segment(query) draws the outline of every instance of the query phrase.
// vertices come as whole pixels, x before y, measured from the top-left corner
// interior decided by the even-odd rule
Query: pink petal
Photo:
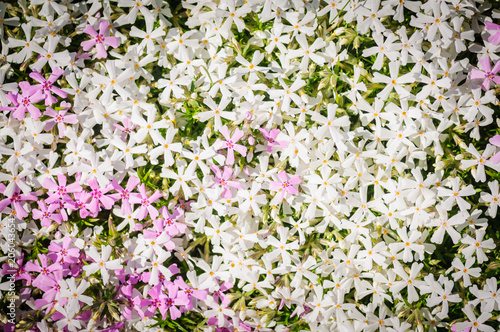
[[[99,32],[102,36],[103,35],[107,32],[107,30],[110,24],[108,21],[101,21],[99,25]]]
[[[83,31],[83,32],[88,34],[92,36],[92,37],[96,37],[98,35],[94,28],[90,25],[87,25]]]
[[[481,66],[486,72],[490,72],[491,70],[490,58],[487,56],[486,56],[479,61],[481,65]]]
[[[284,182],[287,181],[288,177],[285,171],[283,171],[279,173],[278,176],[278,178],[282,181],[280,182]]]
[[[234,163],[235,158],[234,157],[234,153],[232,149],[228,149],[227,155],[226,162],[228,165],[233,165]]]
[[[96,44],[96,42],[93,38],[92,40],[88,40],[81,43],[81,45],[84,51],[88,51],[89,50]]]
[[[43,181],[43,187],[47,189],[55,191],[56,189],[57,191],[57,184],[49,178],[45,178],[45,181]]]
[[[39,72],[35,71],[29,74],[29,76],[33,79],[39,82],[40,83],[44,83],[45,79]]]
[[[294,185],[296,184],[300,184],[301,182],[301,180],[299,176],[297,175],[295,175],[290,178],[289,183]]]
[[[494,66],[491,72],[494,74],[498,73],[500,70],[500,61],[497,61]]]
[[[244,133],[244,131],[237,129],[236,128],[231,139],[233,142],[234,143],[241,139],[243,137]]]
[[[230,178],[232,174],[232,169],[226,166],[224,166],[224,170],[222,176],[223,179],[226,180]]]
[[[228,127],[225,125],[219,129],[219,132],[227,139],[225,140],[229,140],[230,139]]]
[[[104,37],[104,43],[111,46],[113,48],[117,48],[119,44],[119,39],[116,37]]]
[[[491,43],[496,46],[496,45],[500,44],[500,32],[499,32],[495,33],[496,34],[490,36],[488,40]]]
[[[237,144],[238,145],[234,145],[233,149],[238,152],[243,156],[246,156],[247,148],[245,146]]]
[[[500,25],[498,25],[494,23],[489,21],[485,21],[485,26],[487,30],[500,30]]]
[[[274,181],[273,180],[270,184],[269,188],[274,191],[277,191],[282,188],[282,183]]]
[[[98,43],[97,46],[97,57],[98,59],[105,58],[107,57],[107,53],[105,48],[103,44],[102,43]]]
[[[499,164],[500,162],[500,152],[497,153],[489,159],[490,162],[494,164]]]
[[[485,73],[484,72],[474,68],[471,70],[471,74],[470,78],[473,79],[484,79],[485,75]]]

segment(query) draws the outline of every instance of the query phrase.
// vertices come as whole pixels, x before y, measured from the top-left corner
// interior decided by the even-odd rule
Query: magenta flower
[[[500,76],[496,75],[500,70],[500,61],[497,61],[493,69],[491,68],[490,57],[486,56],[480,60],[480,64],[484,71],[473,68],[471,72],[471,79],[483,79],[481,86],[485,91],[490,89],[491,80],[498,84],[500,84]]]
[[[60,224],[62,223],[62,217],[59,213],[53,213],[59,208],[59,204],[51,204],[47,207],[45,203],[41,201],[37,201],[39,209],[33,209],[32,212],[33,219],[37,220],[40,219],[42,227],[47,227],[51,225],[51,220],[53,220]]]
[[[25,266],[23,265],[24,261],[24,253],[21,253],[20,257],[16,259],[16,264],[12,265],[5,262],[2,266],[1,274],[2,276],[13,275],[15,274],[15,280],[26,280],[29,286],[30,284],[31,286],[32,279],[31,275],[25,270]]]
[[[98,211],[93,211],[95,210],[90,211],[90,201],[92,197],[90,193],[83,191],[79,191],[81,192],[74,193],[74,201],[66,200],[66,207],[70,209],[79,211],[79,216],[83,219],[87,218],[90,215],[96,215]]]
[[[73,264],[78,262],[80,254],[80,249],[75,247],[71,247],[72,240],[70,237],[66,237],[63,239],[62,246],[53,241],[50,244],[48,248],[49,252],[49,257],[52,261],[57,262],[61,264]]]
[[[42,299],[35,300],[35,306],[38,310],[45,306],[45,313],[48,314],[53,308],[57,304],[63,306],[68,302],[68,298],[59,298],[58,296],[61,290],[61,286],[59,285],[59,281],[63,279],[63,275],[62,270],[56,270],[51,274],[42,274],[37,277],[33,282],[33,286],[43,291]],[[60,300],[55,300],[57,296]]]
[[[119,130],[123,132],[122,133],[120,137],[123,141],[126,141],[128,135],[130,135],[133,131],[134,129],[138,127],[138,125],[133,125],[130,118],[125,118],[121,121],[123,125],[123,126],[118,124],[114,124],[113,127],[114,128]]]
[[[165,319],[168,308],[166,305],[166,301],[167,297],[162,290],[162,284],[160,283],[153,287],[148,291],[148,295],[152,298],[150,299],[144,299],[141,304],[141,307],[147,306],[148,307],[145,314],[149,317],[153,317],[157,309],[162,315],[163,319]]]
[[[274,146],[278,146],[285,147],[288,143],[284,141],[277,141],[275,140],[278,135],[281,131],[278,129],[272,129],[272,130],[268,132],[268,131],[262,128],[259,128],[260,133],[261,132],[268,143],[267,148],[267,152],[272,154],[272,150]]]
[[[149,214],[152,219],[155,219],[159,214],[158,210],[150,204],[158,199],[163,196],[158,190],[150,197],[147,196],[145,186],[143,183],[139,188],[140,194],[132,194],[129,199],[130,203],[135,204],[140,204],[141,206],[138,211],[136,217],[138,220],[142,220]]]
[[[142,294],[135,288],[130,284],[121,287],[120,292],[123,297],[122,299],[125,303],[122,314],[125,319],[133,319],[133,313],[135,310],[142,319],[146,318],[145,317],[144,313],[141,308],[142,298]]]
[[[37,194],[33,192],[26,195],[24,194],[20,194],[20,189],[17,187],[11,197],[6,198],[0,201],[0,212],[2,212],[7,206],[11,205],[14,211],[12,213],[21,219],[28,217],[28,212],[24,209],[23,204],[24,201],[37,201]]]
[[[76,124],[78,121],[77,115],[75,114],[66,115],[66,114],[71,106],[70,104],[63,101],[60,105],[65,108],[56,111],[48,106],[46,110],[43,114],[52,118],[45,121],[46,125],[45,126],[45,131],[49,131],[51,129],[57,124],[60,139],[64,136],[66,128],[65,123]]]
[[[276,191],[281,190],[282,192],[282,196],[283,198],[286,192],[287,192],[293,195],[297,193],[298,189],[293,186],[301,183],[301,181],[298,175],[294,175],[289,180],[285,171],[283,171],[278,174],[278,177],[281,182],[273,181],[270,184],[270,189]]]
[[[216,166],[212,164],[211,169],[215,174],[216,180],[216,184],[220,185],[221,186],[223,190],[222,197],[226,198],[230,198],[233,196],[229,187],[236,188],[240,190],[242,189],[240,182],[228,180],[230,179],[233,172],[231,168],[224,166],[224,170],[222,174],[221,170]]]
[[[91,25],[87,25],[83,31],[93,37],[93,39],[86,41],[82,42],[81,46],[82,46],[84,51],[88,51],[95,45],[97,45],[97,57],[98,59],[107,57],[107,54],[105,45],[109,45],[113,48],[117,48],[119,44],[118,38],[109,36],[109,29],[110,23],[107,21],[101,21],[99,24],[99,34]]]
[[[72,200],[68,193],[74,193],[82,191],[82,187],[76,182],[66,186],[67,181],[66,176],[62,174],[58,174],[58,185],[52,179],[48,178],[45,179],[42,185],[45,188],[52,191],[48,193],[50,197],[44,201],[47,203],[55,203],[53,202],[63,201],[67,199]]]
[[[500,147],[500,135],[495,135],[489,139],[489,142],[493,145]],[[498,152],[488,160],[494,164],[496,164],[500,163],[500,152]]]
[[[208,290],[201,290],[193,287],[189,285],[183,280],[181,276],[178,276],[174,282],[184,293],[184,294],[187,298],[189,302],[186,306],[187,310],[191,310],[194,308],[196,299],[204,301],[207,297],[208,292],[206,291]]]
[[[493,22],[486,21],[485,24],[486,29],[489,30],[493,30],[497,32],[492,33],[488,39],[489,42],[496,46],[496,45],[500,44],[500,25],[492,23]]]
[[[168,297],[162,290],[162,284],[158,284],[150,289],[148,293],[151,296],[152,300],[146,300],[142,303],[143,307],[145,305],[149,306],[147,311],[150,315],[154,313],[158,308],[164,320],[168,311],[171,319],[175,320],[181,316],[181,312],[177,306],[182,306],[187,305],[189,301],[188,297],[184,294],[178,291],[178,286],[171,282],[167,287],[168,293]]]
[[[161,215],[165,218],[163,222],[163,226],[165,230],[170,236],[174,236],[181,233],[184,233],[187,227],[184,223],[177,222],[183,215],[183,211],[179,208],[175,210],[171,215],[165,205],[159,211]]]
[[[53,86],[56,81],[64,72],[64,70],[56,67],[50,75],[48,80],[43,77],[39,72],[33,71],[29,76],[41,84],[31,86],[30,89],[32,89],[34,97],[35,96],[41,95],[44,100],[45,98],[45,105],[49,106],[57,102],[57,98],[52,95],[51,92],[57,95],[62,98],[67,98],[67,93],[57,87]]]
[[[62,266],[57,263],[49,264],[47,255],[42,254],[37,256],[39,258],[36,260],[34,260],[35,263],[28,261],[25,266],[25,271],[30,272],[35,272],[39,273],[39,274],[33,283],[39,280],[41,276],[47,276],[52,273],[58,270],[62,270]]]
[[[247,149],[245,146],[235,143],[239,140],[244,136],[244,132],[236,128],[234,132],[232,137],[230,137],[228,127],[225,125],[219,129],[220,133],[225,137],[226,141],[222,141],[222,146],[217,149],[223,149],[227,148],[227,154],[226,163],[229,165],[233,165],[235,160],[234,155],[234,151],[239,152],[242,156],[246,156]]]
[[[112,180],[111,185],[118,193],[110,195],[108,196],[112,198],[116,201],[115,202],[121,199],[122,200],[121,211],[122,215],[128,215],[132,213],[132,208],[129,200],[131,196],[130,196],[132,191],[141,181],[136,177],[133,176],[129,178],[125,189],[121,187],[115,179]]]
[[[21,89],[21,94],[9,92],[7,98],[11,101],[14,106],[12,107],[1,107],[0,109],[6,111],[12,111],[12,116],[16,119],[20,121],[24,119],[26,113],[29,112],[33,119],[36,120],[41,116],[41,111],[33,104],[38,102],[43,99],[43,96],[39,94],[37,95],[33,95],[33,90],[30,85],[27,81],[19,82],[19,86]]]
[[[88,183],[92,190],[90,193],[92,197],[92,199],[90,203],[89,208],[91,212],[100,211],[101,209],[101,204],[106,210],[110,210],[112,208],[115,201],[110,195],[104,195],[113,188],[110,184],[104,188],[100,188],[97,179],[93,178]]]

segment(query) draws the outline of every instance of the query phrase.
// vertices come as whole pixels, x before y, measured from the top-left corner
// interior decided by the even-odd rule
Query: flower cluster
[[[0,206],[2,239],[8,239],[6,223],[16,220],[16,263],[2,265],[0,288],[8,289],[11,275],[15,275],[17,322],[4,324],[5,331],[366,331],[435,331],[443,327],[458,331],[494,331],[499,329],[500,297],[497,281],[500,235],[498,224],[500,148],[500,24],[496,0],[367,1],[353,0],[303,1],[238,0],[165,2],[160,0],[92,0],[83,2],[31,0],[12,4],[0,3],[0,162]],[[1,251],[9,252],[5,240]]]

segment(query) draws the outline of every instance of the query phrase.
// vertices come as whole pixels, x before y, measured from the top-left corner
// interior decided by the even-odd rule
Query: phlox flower
[[[80,249],[73,246],[72,243],[72,238],[68,237],[64,237],[61,244],[59,244],[53,241],[50,244],[48,248],[49,252],[49,256],[52,261],[57,262],[61,264],[72,264],[78,262],[80,255]]]
[[[473,80],[477,79],[482,81],[481,86],[485,91],[489,90],[492,81],[500,85],[500,76],[496,74],[500,71],[500,61],[496,62],[492,69],[489,56],[484,56],[479,62],[480,65],[484,71],[474,68],[471,71],[470,78]]]
[[[45,179],[42,185],[45,188],[49,190],[49,198],[44,201],[47,203],[52,203],[65,200],[70,199],[69,193],[77,193],[83,190],[79,183],[77,182],[67,185],[67,180],[66,176],[62,174],[57,174],[58,181],[58,185],[50,178]]]
[[[111,209],[115,201],[110,195],[104,195],[109,191],[114,188],[109,185],[103,188],[99,187],[98,181],[95,178],[88,181],[88,185],[91,187],[92,191],[91,190],[92,199],[90,203],[90,211],[101,211],[101,205],[104,209],[109,210]]]
[[[182,221],[183,213],[184,211],[180,208],[176,208],[172,215],[168,210],[166,206],[163,206],[159,211],[162,216],[164,217],[163,226],[165,230],[170,236],[174,236],[178,234],[181,234],[185,232],[187,227]]]
[[[19,86],[21,89],[21,93],[14,93],[10,92],[7,94],[7,98],[14,106],[10,107],[6,106],[0,107],[0,110],[8,111],[12,111],[12,117],[20,121],[24,119],[26,113],[29,112],[33,119],[37,120],[41,115],[41,111],[34,104],[38,102],[43,99],[43,95],[32,95],[35,91],[32,87],[27,81],[19,82]]]
[[[151,204],[158,199],[163,196],[159,191],[157,191],[149,197],[146,193],[145,183],[139,186],[139,194],[135,194],[131,195],[129,201],[134,204],[141,204],[140,208],[137,211],[136,218],[139,220],[143,220],[149,214],[152,219],[155,219],[159,214],[157,209]]]
[[[216,182],[214,185],[216,184],[221,186],[223,190],[222,197],[227,198],[231,198],[232,196],[231,189],[228,187],[236,188],[240,190],[242,189],[241,184],[236,181],[230,180],[233,173],[232,169],[224,165],[224,169],[222,173],[218,166],[212,165],[211,169],[215,174]]]
[[[244,135],[243,131],[236,128],[232,136],[230,136],[228,127],[225,125],[220,128],[219,132],[223,135],[226,141],[222,141],[216,146],[216,150],[223,149],[227,149],[227,154],[226,161],[227,165],[233,165],[235,160],[234,155],[234,151],[239,152],[242,156],[246,156],[247,148],[240,144],[235,143],[240,140]]]
[[[287,146],[287,142],[283,141],[277,141],[275,140],[281,131],[278,129],[273,129],[269,131],[263,128],[258,128],[259,130],[262,134],[267,142],[267,150],[268,154],[273,152],[273,147],[283,147]]]
[[[50,93],[54,93],[62,98],[67,98],[67,93],[59,88],[53,85],[56,81],[64,72],[64,70],[57,67],[52,70],[49,78],[45,79],[39,72],[33,71],[29,76],[41,84],[34,85],[29,87],[34,97],[42,95],[45,100],[45,105],[49,106],[56,102],[57,102],[57,98]]]
[[[454,324],[456,331],[462,331],[469,329],[470,332],[475,332],[479,331],[488,332],[494,332],[495,330],[494,328],[488,325],[484,324],[485,322],[489,320],[492,315],[490,312],[484,312],[477,318],[473,311],[473,306],[467,303],[462,310],[466,315],[469,321],[461,322]]]
[[[83,31],[85,33],[90,35],[93,39],[86,41],[82,42],[82,46],[84,51],[88,51],[95,45],[97,45],[97,57],[98,59],[107,57],[106,47],[104,46],[108,45],[113,48],[117,48],[119,44],[118,38],[116,37],[109,36],[109,28],[110,22],[106,21],[101,21],[99,24],[99,34],[91,25],[87,25]]]
[[[165,319],[168,311],[170,315],[170,318],[174,320],[180,317],[182,313],[177,306],[183,306],[188,304],[189,300],[185,293],[177,291],[179,290],[177,285],[173,283],[167,284],[167,292],[162,291],[162,285],[158,284],[150,289],[147,294],[152,298],[150,299],[145,299],[141,305],[144,306],[148,306],[146,313],[153,314],[158,308],[164,320]]]
[[[33,219],[40,219],[42,227],[46,227],[50,226],[52,220],[56,221],[60,225],[62,221],[62,216],[57,213],[53,213],[59,208],[59,204],[51,204],[47,207],[45,203],[41,201],[37,201],[39,209],[33,209],[32,211]]]
[[[84,266],[83,269],[88,276],[100,271],[103,282],[105,286],[109,280],[109,274],[108,270],[114,270],[122,268],[122,266],[119,259],[109,260],[112,252],[112,247],[109,245],[105,246],[101,244],[101,254],[99,254],[95,246],[91,246],[86,252],[86,255],[95,262]]]
[[[74,201],[66,199],[65,201],[65,205],[68,209],[78,211],[81,218],[85,218],[90,215],[95,216],[99,210],[90,210],[90,202],[93,195],[83,190],[82,191],[74,193]]]
[[[482,263],[488,260],[488,258],[485,253],[483,249],[495,249],[495,244],[493,239],[489,239],[482,241],[486,233],[484,229],[476,230],[475,238],[473,238],[469,235],[467,235],[460,241],[464,244],[469,245],[461,251],[466,258],[472,257],[474,253],[476,254],[478,263]]]
[[[83,294],[90,285],[90,283],[84,279],[80,281],[77,287],[75,278],[68,278],[70,279],[60,280],[59,283],[61,290],[60,297],[68,297],[68,306],[72,307],[75,311],[80,309],[80,301],[88,305],[92,304],[94,300],[92,297]]]
[[[127,215],[132,213],[132,208],[130,202],[131,193],[140,182],[138,178],[132,175],[127,182],[126,188],[121,187],[116,179],[111,180],[111,184],[115,191],[119,193],[109,195],[115,202],[121,199],[122,200],[121,211],[122,214]]]
[[[27,194],[20,194],[20,189],[16,188],[10,197],[5,198],[2,200],[0,200],[0,212],[2,212],[7,206],[11,205],[14,211],[13,210],[12,214],[21,219],[26,218],[28,214],[23,205],[25,201],[33,201],[37,200],[37,196],[34,192]],[[5,188],[2,188],[2,193]]]
[[[301,178],[297,175],[292,176],[289,180],[286,171],[282,171],[277,175],[280,181],[281,182],[275,181],[271,181],[269,188],[272,190],[277,191],[281,191],[282,195],[282,199],[288,191],[291,195],[297,194],[298,190],[294,185],[297,185],[301,183]]]
[[[45,131],[50,131],[48,130],[52,129],[56,124],[58,129],[59,137],[60,138],[64,137],[66,129],[65,123],[70,124],[75,124],[79,121],[76,114],[67,114],[72,104],[63,101],[61,104],[62,109],[60,109],[57,111],[50,107],[47,107],[43,114],[43,115],[48,116],[53,118],[45,121]]]
[[[39,281],[41,276],[47,276],[53,273],[58,270],[62,270],[62,267],[58,262],[50,264],[47,255],[38,255],[38,260],[34,260],[34,262],[28,261],[25,266],[25,271],[30,272],[35,272],[40,273],[34,281]]]

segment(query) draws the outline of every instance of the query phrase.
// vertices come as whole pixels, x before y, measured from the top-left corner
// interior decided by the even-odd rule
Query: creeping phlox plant
[[[496,331],[500,330],[499,247],[500,115],[500,3],[495,0],[245,0],[117,0],[25,0],[0,4],[0,178],[1,248],[4,254],[0,270],[3,306],[15,302],[15,320],[3,311],[0,318],[4,331],[365,331]],[[12,236],[15,246],[14,257],[8,240]],[[15,239],[11,234],[14,219]]]

